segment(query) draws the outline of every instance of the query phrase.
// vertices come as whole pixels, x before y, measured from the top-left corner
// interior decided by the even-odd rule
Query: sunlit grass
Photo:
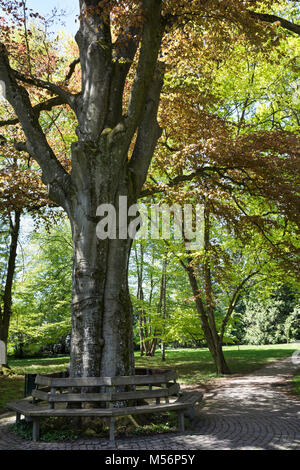
[[[166,361],[162,362],[160,358],[160,353],[158,350],[154,357],[142,357],[136,356],[136,365],[142,367],[150,367],[171,368],[176,369],[181,383],[192,384],[200,383],[217,377],[213,361],[208,349],[188,349],[166,350]],[[226,346],[223,348],[225,357],[228,365],[233,374],[243,374],[251,372],[274,360],[291,356],[294,351],[300,348],[300,344],[283,344],[279,345],[253,346],[252,345],[242,346]]]
[[[65,356],[65,357],[42,358],[16,359],[12,358],[8,361],[14,375],[10,376],[0,377],[0,410],[5,408],[5,404],[10,401],[13,401],[22,398],[24,395],[24,385],[25,387],[24,375],[30,373],[48,374],[52,372],[57,372],[65,370],[69,362],[69,357]]]
[[[54,372],[59,372],[65,370],[69,362],[69,356],[64,356],[62,357],[40,358],[18,359],[11,358],[9,361],[9,364],[15,374],[19,374],[34,373],[44,374]]]

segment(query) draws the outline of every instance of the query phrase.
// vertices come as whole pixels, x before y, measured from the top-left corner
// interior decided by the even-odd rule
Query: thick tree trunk
[[[112,165],[103,166],[103,159],[98,158],[96,151],[92,156],[88,147],[77,144],[73,148],[73,165],[72,176],[77,185],[77,191],[74,199],[70,201],[67,208],[71,223],[74,250],[71,355],[70,372],[72,376],[98,376],[131,375],[134,371],[132,322],[133,317],[128,285],[128,263],[132,240],[127,236],[122,240],[117,226],[116,238],[101,239],[96,231],[99,220],[96,216],[97,208],[102,204],[111,204],[116,210],[116,220],[118,225],[119,214],[122,210],[119,206],[119,196],[128,196],[128,206],[134,202],[125,170],[117,181],[110,172]],[[81,163],[81,167],[76,166],[77,160]]]
[[[77,232],[74,238],[74,245],[75,255],[73,271],[73,301],[71,349],[71,376],[100,376],[129,375],[133,373],[134,364],[133,359],[132,311],[127,282],[127,271],[129,252],[129,242],[121,240],[110,240],[105,243],[90,243],[91,235],[82,238]],[[89,226],[88,222],[82,226]]]
[[[20,229],[20,225],[21,213],[15,210],[14,216],[14,220],[10,219],[10,234],[11,240],[10,245],[9,254],[5,284],[3,296],[3,303],[0,307],[0,339],[4,347],[4,352],[3,357],[1,361],[3,365],[7,365],[7,345],[9,329],[10,320],[11,316],[12,298],[12,292],[13,282],[15,271],[16,260],[17,254],[17,248]]]

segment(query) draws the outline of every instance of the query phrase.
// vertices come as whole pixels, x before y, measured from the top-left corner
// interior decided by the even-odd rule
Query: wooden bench
[[[166,371],[155,373],[130,376],[76,378],[61,378],[37,375],[35,382],[36,388],[32,393],[32,397],[28,397],[19,401],[7,404],[7,408],[16,411],[16,423],[20,421],[21,414],[33,421],[32,437],[34,441],[39,441],[39,424],[42,417],[62,416],[77,417],[109,417],[110,428],[109,437],[111,442],[114,443],[114,433],[115,417],[120,416],[162,412],[167,411],[173,411],[178,412],[179,430],[184,432],[184,411],[191,408],[203,398],[201,393],[182,394],[179,386],[176,382],[176,371]],[[94,408],[83,407],[91,403],[97,404]],[[144,403],[136,405],[137,401]]]

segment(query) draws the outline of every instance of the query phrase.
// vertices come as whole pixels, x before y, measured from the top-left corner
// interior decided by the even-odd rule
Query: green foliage
[[[72,441],[76,440],[81,436],[88,436],[107,437],[108,429],[102,420],[95,419],[83,424],[79,432],[72,428],[74,425],[67,420],[62,418],[49,418],[41,420],[40,431],[40,441],[44,442],[63,441]],[[125,422],[122,418],[117,419],[116,428],[117,435],[135,436],[157,434],[177,431],[177,413],[164,413],[160,415],[147,416],[146,419],[149,424],[144,423],[135,425],[129,422]],[[32,440],[32,424],[22,420],[20,423],[11,425],[9,428],[11,432],[24,439]]]
[[[165,341],[171,345],[175,340],[179,344],[183,344],[187,346],[200,346],[205,344],[205,340],[202,328],[201,327],[200,320],[193,306],[189,305],[185,309],[184,306],[179,309],[175,309],[169,314],[168,323],[165,335]]]
[[[11,325],[9,335],[9,350],[12,351],[12,347],[15,354],[20,357],[27,352],[33,353],[38,351],[42,345],[47,344],[55,343],[59,342],[60,338],[66,336],[70,331],[70,320],[66,318],[60,321],[48,323],[45,321],[45,317],[43,313],[27,313],[26,310],[22,310],[18,311],[16,307],[14,316]]]
[[[146,339],[150,340],[155,338],[168,344],[184,344],[194,346],[202,344],[203,335],[199,319],[195,307],[186,273],[178,261],[177,254],[168,249],[163,240],[144,240],[136,242],[131,259],[129,275],[132,301],[135,317],[135,341],[139,345],[139,330],[138,313],[150,327]],[[160,305],[161,281],[163,270],[163,256],[167,256],[166,277],[166,316],[162,315],[162,306]],[[136,298],[138,269],[142,263],[143,271],[142,285],[143,289],[143,300]],[[141,242],[143,247],[143,259],[138,249]]]
[[[62,441],[72,441],[78,439],[78,435],[75,431],[66,429],[64,430],[48,430],[47,424],[42,422],[40,432],[41,433],[40,437],[40,441],[48,442],[55,441],[61,442]],[[32,423],[29,423],[24,420],[22,420],[19,424],[14,424],[9,427],[10,431],[22,438],[28,440],[32,440]]]
[[[246,301],[246,308],[242,320],[245,333],[243,339],[248,344],[276,344],[284,342],[291,342],[300,339],[300,307],[297,303],[296,295],[293,294],[288,287],[283,287],[269,298],[256,300],[253,295]]]
[[[138,436],[143,435],[159,434],[168,432],[172,432],[177,431],[177,413],[172,413],[168,412],[162,415],[154,415],[151,420],[155,421],[150,424],[139,426],[135,429],[133,434]],[[126,434],[127,436],[127,431]]]
[[[287,342],[300,339],[300,305],[296,305],[294,309],[291,314],[288,315],[284,323],[284,332]]]
[[[26,276],[19,276],[15,285],[13,311],[9,335],[9,352],[26,353],[36,352],[42,345],[59,342],[60,338],[70,333],[70,310],[72,286],[71,274],[72,258],[72,246],[70,234],[67,224],[63,223],[53,227],[49,231],[42,229],[32,234],[27,250],[25,265]]]
[[[274,286],[279,285],[283,277],[293,285],[294,273],[285,273],[284,269],[272,254],[269,245],[262,236],[249,228],[244,240],[239,239],[233,227],[224,220],[211,216],[211,249],[208,254],[201,250],[193,253],[194,264],[198,279],[203,303],[206,304],[203,290],[204,282],[203,263],[205,259],[209,261],[211,272],[215,319],[218,332],[231,304],[234,292],[238,288],[238,295],[236,304],[226,326],[223,342],[227,344],[242,340],[245,328],[240,310],[243,298],[252,295],[255,310],[263,319],[269,315],[269,324],[277,320],[275,307],[271,310],[267,304],[267,299],[273,305]],[[186,272],[179,262],[186,262],[186,255],[182,246],[178,243],[165,244],[162,240],[152,241],[145,240],[137,242],[143,244],[143,256],[137,250],[131,259],[130,280],[132,299],[135,315],[135,342],[139,343],[138,311],[151,327],[147,340],[155,337],[170,345],[201,346],[206,344],[200,320]],[[284,326],[279,327],[278,332],[259,339],[258,343],[248,337],[245,340],[254,344],[264,344],[282,342],[290,330],[291,340],[295,338],[295,321],[291,315]],[[160,281],[162,274],[162,260],[166,253],[168,261],[167,268],[167,280],[166,317],[164,320],[159,310]],[[138,275],[136,265],[143,263],[143,300],[137,299],[135,293]],[[261,211],[266,209],[260,201],[247,200],[248,208]],[[279,232],[274,229],[270,235],[275,242]],[[264,329],[257,325],[258,332],[263,336]],[[285,299],[285,308],[289,308]],[[260,302],[261,308],[257,307]]]

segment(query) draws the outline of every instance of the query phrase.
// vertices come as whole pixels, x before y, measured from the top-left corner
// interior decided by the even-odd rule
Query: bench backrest
[[[61,402],[108,402],[153,398],[159,399],[164,398],[167,400],[169,396],[178,394],[179,390],[179,386],[176,382],[176,371],[164,371],[166,372],[150,375],[117,376],[115,377],[91,377],[69,378],[56,378],[37,375],[35,382],[37,387],[32,394],[33,397],[50,403]],[[92,390],[89,393],[88,389]]]

